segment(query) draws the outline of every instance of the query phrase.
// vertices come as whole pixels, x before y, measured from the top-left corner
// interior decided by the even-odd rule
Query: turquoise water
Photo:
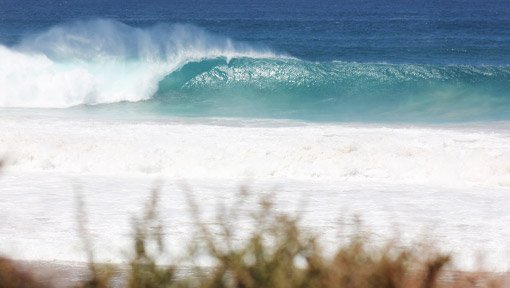
[[[159,113],[192,115],[294,118],[313,120],[340,121],[399,121],[454,121],[477,120],[503,120],[510,116],[510,67],[478,67],[462,65],[439,66],[435,65],[400,64],[375,64],[344,62],[312,62],[295,59],[260,59],[238,58],[228,61],[223,58],[189,63],[167,76],[161,81],[157,92],[149,104]]]

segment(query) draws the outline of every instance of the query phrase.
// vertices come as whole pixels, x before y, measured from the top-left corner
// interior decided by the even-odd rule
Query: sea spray
[[[137,101],[149,99],[157,90],[158,82],[165,76],[186,62],[199,59],[221,57],[230,58],[242,56],[251,57],[274,57],[268,49],[256,49],[246,44],[234,42],[228,38],[212,34],[191,25],[170,25],[162,24],[144,29],[131,27],[117,21],[101,19],[99,20],[79,21],[54,27],[44,32],[27,36],[20,44],[13,47],[0,46],[0,87],[8,87],[0,92],[0,107],[26,107],[63,108],[83,104],[113,103],[123,101]]]

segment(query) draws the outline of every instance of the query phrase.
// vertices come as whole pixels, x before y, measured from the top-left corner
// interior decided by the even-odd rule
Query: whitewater
[[[275,191],[279,210],[304,213],[303,224],[324,238],[326,247],[333,247],[339,228],[338,220],[359,214],[377,239],[390,239],[397,229],[402,239],[409,242],[424,236],[435,239],[444,249],[457,255],[461,268],[476,268],[472,261],[478,252],[485,255],[489,267],[498,270],[510,269],[510,227],[510,150],[510,70],[509,65],[363,62],[332,60],[318,61],[302,59],[266,46],[231,39],[188,24],[160,24],[138,27],[107,19],[68,22],[27,34],[14,44],[0,44],[0,156],[6,160],[6,167],[0,178],[0,252],[19,259],[66,262],[86,260],[76,232],[74,195],[82,190],[90,215],[91,234],[101,261],[122,262],[129,242],[131,216],[139,212],[151,188],[159,184],[162,192],[162,211],[173,253],[179,253],[192,237],[192,222],[186,212],[185,187],[192,189],[208,217],[212,217],[219,202],[231,203],[238,188],[244,184],[257,193]]]
[[[373,125],[320,125],[282,121],[265,121],[246,122],[220,119],[212,120],[137,121],[74,119],[49,119],[45,117],[18,117],[1,117],[0,124],[2,154],[7,155],[8,166],[1,179],[1,216],[8,224],[0,227],[1,250],[21,259],[65,262],[85,260],[76,231],[74,193],[80,190],[84,193],[91,219],[90,224],[98,259],[102,261],[123,261],[130,237],[130,218],[138,212],[151,187],[158,186],[162,189],[161,209],[171,250],[178,256],[192,237],[192,222],[186,209],[186,190],[192,189],[204,210],[206,219],[213,218],[219,203],[231,203],[240,185],[247,185],[255,193],[275,192],[280,211],[304,213],[304,225],[325,239],[326,247],[335,247],[340,225],[339,219],[349,222],[353,215],[361,215],[366,227],[374,233],[376,239],[389,239],[396,235],[408,243],[426,236],[457,256],[459,266],[466,269],[477,268],[472,258],[481,253],[487,258],[485,264],[496,270],[509,269],[509,251],[506,239],[510,236],[509,222],[510,160],[510,131],[507,127],[493,132],[485,127],[398,127]]]

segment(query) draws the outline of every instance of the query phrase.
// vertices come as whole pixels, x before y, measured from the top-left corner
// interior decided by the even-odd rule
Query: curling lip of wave
[[[212,34],[191,25],[158,25],[144,29],[131,27],[119,22],[101,19],[102,20],[80,21],[54,27],[45,32],[28,36],[17,46],[10,48],[0,45],[0,87],[7,87],[0,92],[0,107],[50,107],[63,108],[83,104],[113,103],[123,101],[138,101],[148,99],[157,91],[159,81],[187,61],[209,58],[222,57],[229,59],[235,57],[280,57],[266,48],[256,48],[247,44],[233,41],[228,38]]]
[[[346,85],[352,86],[364,84],[390,85],[405,83],[429,82],[442,83],[449,81],[456,81],[468,84],[489,80],[510,80],[510,67],[504,66],[499,67],[489,66],[482,66],[478,67],[465,65],[440,66],[411,64],[388,64],[344,62],[337,61],[329,62],[311,62],[288,58],[262,58],[257,59],[242,57],[231,59],[218,58],[214,59],[203,59],[198,62],[188,62],[175,71],[169,74],[163,82],[177,82],[177,88],[185,89],[198,88],[221,88],[239,85],[249,85],[256,88],[278,88],[277,85],[289,87],[308,88],[306,87],[323,88],[330,85],[334,88],[350,88]]]

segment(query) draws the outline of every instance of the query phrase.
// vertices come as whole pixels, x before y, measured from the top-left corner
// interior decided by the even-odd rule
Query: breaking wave
[[[135,28],[116,21],[103,19],[56,26],[44,32],[27,36],[18,45],[11,47],[0,46],[0,107],[64,108],[80,105],[90,105],[123,102],[149,102],[161,113],[201,116],[235,116],[314,119],[321,120],[408,120],[412,119],[465,120],[510,120],[510,66],[486,66],[353,63],[336,61],[322,62],[311,62],[276,53],[267,48],[237,42],[190,25],[170,25],[162,24],[146,28]]]
[[[122,101],[138,101],[148,99],[157,91],[159,81],[184,63],[199,59],[222,57],[228,59],[234,57],[271,57],[275,55],[267,49],[255,49],[246,44],[234,42],[225,37],[217,36],[191,25],[159,25],[148,28],[134,28],[112,20],[95,20],[68,24],[54,27],[44,32],[28,36],[15,47],[0,46],[0,85],[7,88],[0,91],[0,107],[46,107],[63,108],[83,104],[112,103]]]

